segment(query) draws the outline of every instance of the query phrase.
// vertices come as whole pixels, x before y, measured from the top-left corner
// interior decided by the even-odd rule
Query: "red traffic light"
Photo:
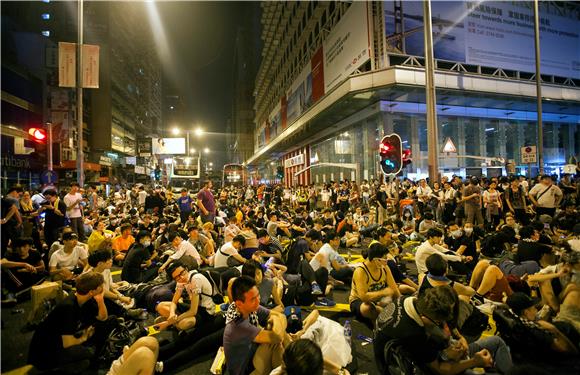
[[[47,136],[45,130],[37,128],[30,128],[28,132],[35,140],[41,141],[45,140]]]
[[[381,143],[379,147],[379,151],[381,154],[386,153],[391,150],[391,146],[389,144]]]

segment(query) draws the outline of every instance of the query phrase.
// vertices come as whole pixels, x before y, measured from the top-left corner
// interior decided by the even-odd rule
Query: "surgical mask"
[[[458,230],[455,230],[451,232],[451,236],[455,238],[459,238],[462,234],[462,232],[459,228]]]
[[[405,213],[405,215],[404,216],[408,218],[409,217],[412,215],[409,213]]]
[[[144,241],[143,244],[145,247],[149,247],[151,245],[151,241]]]
[[[473,228],[465,228],[464,230],[467,235],[469,235],[473,232]]]

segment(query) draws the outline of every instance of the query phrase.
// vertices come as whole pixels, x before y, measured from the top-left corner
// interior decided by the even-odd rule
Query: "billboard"
[[[153,154],[158,155],[169,155],[167,154],[176,155],[182,155],[186,153],[186,143],[185,138],[152,138],[152,148]]]
[[[469,1],[432,1],[432,8],[435,58],[533,73],[535,69],[534,24],[534,14],[529,2]],[[540,34],[541,72],[547,74],[580,79],[580,20],[547,12],[545,3],[540,1]],[[403,8],[405,29],[408,33],[412,30],[417,30],[406,37],[406,54],[424,56],[422,24],[423,20],[422,2],[404,2]],[[394,34],[394,1],[384,1],[385,26],[387,35]]]
[[[173,161],[172,162],[171,173],[171,178],[199,178],[199,157],[177,157],[169,160]]]
[[[150,157],[152,154],[152,143],[151,139],[147,138],[140,138],[142,139],[138,139],[137,144],[139,155],[139,156],[146,157]]]
[[[353,2],[349,9],[343,17],[330,33],[323,43],[324,65],[324,73],[325,93],[327,93],[335,86],[340,83],[350,75],[358,68],[370,59],[370,41],[367,2]]]
[[[312,82],[311,65],[307,65],[301,72],[287,91],[287,124],[291,124],[312,105]]]

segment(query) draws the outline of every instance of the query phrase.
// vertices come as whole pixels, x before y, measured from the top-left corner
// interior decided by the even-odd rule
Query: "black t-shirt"
[[[137,283],[141,282],[141,270],[142,272],[141,264],[148,260],[151,256],[149,250],[139,243],[131,247],[128,251],[126,255],[125,259],[123,263],[123,267],[121,277],[122,280],[132,283]]]
[[[149,225],[145,225],[144,223],[140,223],[139,225],[139,229],[140,231],[145,230],[151,233],[152,232],[154,228],[154,224],[151,222],[150,221]]]
[[[519,262],[528,261],[532,260],[533,261],[539,262],[542,256],[551,252],[550,247],[545,245],[538,242],[530,242],[521,240],[518,242],[517,257]]]
[[[404,348],[412,357],[412,359],[418,363],[427,364],[436,360],[440,351],[445,348],[436,343],[425,333],[425,328],[421,326],[409,315],[404,306],[404,302],[407,298],[411,298],[415,299],[415,297],[407,296],[409,297],[401,297],[385,307],[377,319],[377,327],[374,334],[374,342],[375,358],[380,370],[385,369],[384,356],[384,348],[387,342],[393,339],[398,339]]]
[[[39,252],[35,250],[29,250],[29,254],[27,258],[25,259],[21,257],[18,253],[11,252],[7,254],[7,259],[14,262],[21,262],[29,264],[35,266],[37,266],[41,260],[41,256]]]
[[[52,367],[59,356],[63,349],[62,335],[81,335],[83,330],[95,323],[98,312],[98,308],[95,301],[92,299],[80,306],[77,301],[76,296],[72,294],[57,305],[40,325],[35,332],[30,343],[29,356],[29,361],[34,365],[41,368]]]
[[[45,215],[45,227],[54,228],[59,228],[65,226],[65,217],[57,214],[54,209],[48,209],[44,211]],[[64,215],[66,212],[66,205],[61,198],[58,203],[58,210]],[[40,205],[42,206],[51,205],[47,200]]]

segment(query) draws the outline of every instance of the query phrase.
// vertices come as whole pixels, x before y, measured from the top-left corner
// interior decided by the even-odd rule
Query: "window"
[[[42,35],[46,37],[50,37],[50,31],[46,30],[43,30],[41,33]]]
[[[50,14],[48,13],[43,13],[41,16],[43,20],[49,20],[50,18]]]

